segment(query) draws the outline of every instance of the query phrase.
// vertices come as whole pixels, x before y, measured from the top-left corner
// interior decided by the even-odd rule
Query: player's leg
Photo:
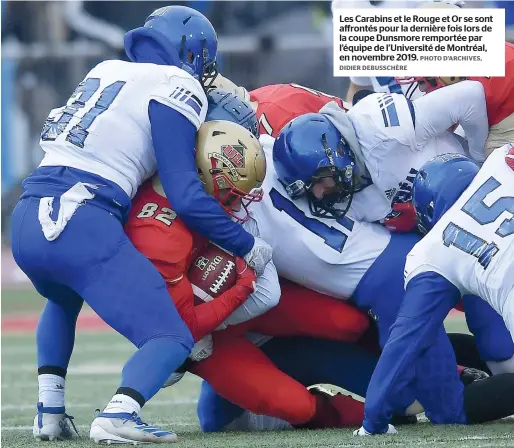
[[[457,371],[455,353],[442,324],[435,332],[434,337],[430,334],[426,337],[429,341],[421,346],[420,356],[413,360],[415,367],[415,387],[416,397],[423,407],[427,417],[433,424],[458,423],[463,423],[462,418],[464,414],[463,405],[463,398],[464,388]]]
[[[84,299],[104,321],[138,347],[138,351],[128,360],[123,369],[120,386],[111,400],[103,411],[94,421],[91,428],[91,437],[96,441],[106,441],[139,440],[139,435],[133,432],[140,432],[157,437],[170,437],[171,433],[150,427],[144,427],[138,417],[143,405],[156,394],[170,374],[182,364],[190,352],[193,345],[193,338],[185,323],[181,319],[170,297],[163,279],[147,258],[137,251],[122,231],[118,236],[120,240],[118,251],[100,265],[90,268],[87,273],[90,280],[86,282],[79,281],[76,288]],[[135,415],[133,428],[128,431],[122,419]]]
[[[468,295],[463,297],[464,308],[467,324],[469,329],[474,336],[482,360],[485,361],[490,370],[494,375],[502,373],[514,373],[514,342],[512,337],[506,326],[503,318],[484,300],[476,296]]]
[[[396,234],[392,233],[390,243],[368,270],[357,286],[352,299],[360,308],[369,309],[369,314],[377,323],[380,347],[383,348],[387,340],[390,328],[395,321],[405,293],[404,286],[404,269],[406,256],[420,239],[420,235],[412,234]]]
[[[50,284],[42,281],[35,284],[39,293],[44,296],[49,297],[41,315],[36,332],[36,336],[39,396],[37,407],[37,414],[34,421],[33,434],[37,440],[69,439],[73,437],[73,433],[69,427],[65,410],[65,381],[68,365],[72,354],[75,337],[75,330],[77,318],[83,303],[82,299],[75,293],[68,288],[61,285]]]
[[[252,331],[272,336],[282,337],[297,336],[305,336],[354,342],[359,339],[369,326],[369,318],[352,304],[325,295],[308,289],[285,279],[281,278],[281,297],[278,305],[266,313],[251,321],[250,326]]]
[[[33,239],[42,236],[41,227],[34,217],[39,201],[35,199],[24,199],[17,204],[11,219],[11,238],[13,255],[18,265],[28,276],[40,294],[48,299],[40,318],[36,333],[38,376],[39,391],[38,395],[37,414],[34,420],[33,435],[39,440],[59,440],[72,438],[73,434],[66,421],[65,400],[65,378],[74,343],[76,320],[83,303],[80,297],[68,288],[51,280],[41,268],[41,263],[51,265],[52,260],[50,255],[33,243]],[[29,251],[22,250],[26,244]]]
[[[332,384],[364,398],[372,374],[379,357],[371,354],[354,344],[338,341],[305,337],[292,337],[290,338],[273,338],[260,348],[278,368],[305,386],[310,386],[316,384]]]
[[[366,415],[363,425],[368,432],[379,433],[387,431],[387,423],[394,411],[400,413],[405,407],[406,391],[415,391],[414,398],[418,398],[419,393],[413,385],[417,386],[415,374],[420,373],[417,363],[424,354],[431,354],[430,347],[437,343],[444,318],[459,299],[460,295],[456,288],[448,295],[448,283],[442,281],[439,277],[435,279],[428,274],[421,274],[409,283],[409,288],[396,320],[390,331],[390,335],[371,379],[366,398]],[[438,382],[438,370],[431,370],[435,374],[430,384],[434,394],[442,398],[438,405],[447,407],[435,416],[439,423],[465,423],[462,400],[463,385],[458,378],[455,357],[448,340],[449,352],[442,360],[441,370],[444,381]],[[434,400],[429,400],[430,396],[428,392],[419,399],[422,405],[431,405]],[[446,394],[439,389],[445,389]],[[428,366],[430,359],[425,362]],[[436,414],[431,409],[432,415]]]
[[[275,417],[286,421],[295,426],[316,427],[337,427],[356,423],[350,420],[351,416],[343,409],[342,403],[351,398],[341,396],[337,399],[331,400],[324,396],[316,396],[312,394],[302,385],[278,369],[261,350],[244,338],[232,338],[221,340],[218,336],[215,341],[213,354],[208,358],[194,365],[190,371],[207,380],[214,389],[224,398],[253,413]]]
[[[97,418],[95,422],[104,424],[104,432],[95,438],[116,441],[125,440],[140,441],[174,441],[177,437],[172,433],[157,430],[147,431],[137,416],[142,405],[157,392],[171,372],[180,366],[188,355],[193,344],[192,336],[184,323],[180,318],[169,296],[163,279],[147,259],[134,248],[124,233],[121,223],[114,215],[99,207],[87,203],[77,209],[58,238],[50,242],[44,237],[38,217],[39,199],[29,199],[20,202],[13,216],[13,253],[19,265],[30,278],[46,278],[50,281],[67,285],[83,298],[106,322],[141,349],[127,363],[123,371],[122,385],[107,409],[110,416]],[[123,423],[129,418],[130,424]]]

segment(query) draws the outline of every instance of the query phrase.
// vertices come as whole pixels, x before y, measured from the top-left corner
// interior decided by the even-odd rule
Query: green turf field
[[[179,447],[215,447],[230,448],[247,447],[337,447],[341,448],[358,446],[379,447],[453,448],[514,447],[514,420],[506,420],[493,424],[470,427],[436,427],[426,423],[400,428],[400,435],[360,438],[353,437],[350,430],[290,431],[267,433],[242,433],[202,434],[197,423],[195,407],[199,380],[189,375],[174,387],[164,390],[145,407],[143,416],[146,421],[175,430],[179,436]],[[57,444],[62,447],[71,446],[82,447],[95,445],[88,439],[88,426],[92,420],[95,408],[102,408],[118,386],[120,371],[124,362],[135,349],[120,336],[111,332],[88,333],[77,334],[75,353],[72,359],[67,382],[67,409],[75,418],[81,437],[78,441]],[[1,442],[3,447],[21,448],[36,445],[31,433],[37,397],[34,334],[2,333],[2,358],[2,424]],[[2,319],[14,314],[38,312],[43,302],[35,293],[2,291]],[[454,319],[447,324],[452,331],[463,331],[463,322]]]

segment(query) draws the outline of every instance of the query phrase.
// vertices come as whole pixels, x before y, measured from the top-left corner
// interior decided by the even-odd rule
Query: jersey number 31
[[[68,101],[66,106],[56,112],[61,115],[56,121],[53,113],[46,121],[42,129],[41,139],[44,141],[54,141],[66,128],[79,109],[83,108],[100,87],[100,78],[88,78],[81,82]],[[99,115],[106,111],[113,102],[125,84],[125,81],[117,81],[104,88],[95,104],[84,114],[79,122],[69,130],[65,140],[83,149],[85,140],[89,134],[87,130]]]
[[[500,217],[502,213],[507,212],[514,214],[514,197],[501,197],[489,206],[484,203],[484,199],[501,185],[494,177],[490,177],[472,196],[464,205],[461,210],[472,218],[481,225],[490,224],[494,222]],[[490,243],[480,238],[451,222],[450,222],[445,229],[443,233],[443,241],[446,247],[453,246],[477,258],[480,265],[486,269],[494,256],[498,253],[499,249],[495,242]],[[513,234],[514,232],[514,216],[509,219],[505,219],[500,225],[495,233],[503,238]]]

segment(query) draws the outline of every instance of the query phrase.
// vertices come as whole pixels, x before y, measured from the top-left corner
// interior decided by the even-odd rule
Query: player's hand
[[[193,348],[189,356],[190,359],[196,362],[198,362],[209,357],[212,353],[213,349],[213,343],[211,335],[207,335],[196,343]]]
[[[363,426],[357,430],[356,429],[353,433],[354,436],[364,436],[377,435],[366,431]],[[394,426],[390,424],[388,426],[388,430],[384,433],[379,433],[382,434],[397,434],[398,432]]]
[[[256,276],[254,270],[247,265],[243,258],[236,257],[235,260],[236,264],[236,268],[237,278],[236,283],[229,291],[234,294],[243,301],[251,294],[255,292],[256,286]]]
[[[417,220],[414,208],[412,202],[407,202],[403,203],[393,203],[391,213],[385,218],[384,223],[387,229],[393,232],[410,232],[414,230],[417,224]]]
[[[514,170],[514,145],[513,145],[508,152],[505,157],[505,160],[508,166],[513,170]]]
[[[258,237],[254,237],[254,245],[249,253],[245,255],[244,259],[249,266],[254,270],[257,276],[261,276],[264,272],[267,263],[271,260],[273,251],[270,245],[260,238]]]

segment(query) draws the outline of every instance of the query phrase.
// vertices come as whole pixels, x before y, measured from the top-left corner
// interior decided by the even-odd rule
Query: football
[[[194,260],[190,267],[188,277],[192,285],[195,305],[210,301],[219,296],[229,289],[236,283],[237,277],[235,259],[233,255],[225,251],[216,245],[209,243],[206,247]]]

